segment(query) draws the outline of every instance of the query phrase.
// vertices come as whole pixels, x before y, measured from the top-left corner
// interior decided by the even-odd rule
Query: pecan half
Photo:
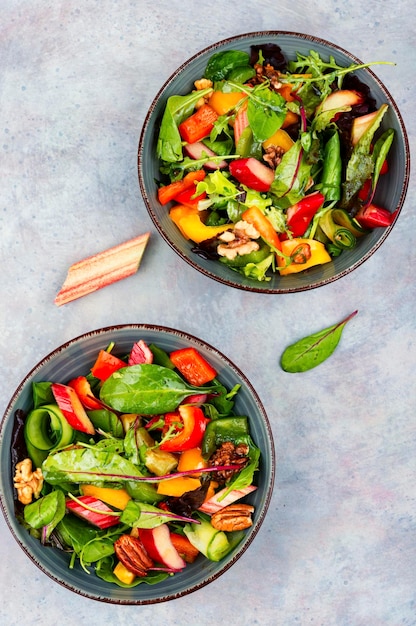
[[[114,543],[115,552],[118,559],[122,562],[124,566],[136,575],[142,577],[147,576],[147,570],[153,566],[153,562],[148,555],[140,539],[131,535],[123,534]]]
[[[211,520],[211,524],[215,529],[223,531],[233,531],[242,530],[248,528],[252,525],[251,515],[254,511],[254,507],[252,505],[235,503],[223,508],[212,515]]]

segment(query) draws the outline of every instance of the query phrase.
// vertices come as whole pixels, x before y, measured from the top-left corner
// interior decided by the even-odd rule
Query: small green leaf
[[[326,360],[335,350],[340,340],[344,328],[347,322],[353,318],[359,311],[355,311],[346,318],[340,322],[325,329],[304,338],[287,347],[284,351],[281,357],[281,366],[283,370],[290,373],[305,372],[317,366]]]

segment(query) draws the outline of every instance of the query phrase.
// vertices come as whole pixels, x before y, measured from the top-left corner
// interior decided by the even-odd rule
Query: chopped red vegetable
[[[365,228],[387,227],[392,224],[397,214],[397,210],[392,213],[385,209],[372,204],[371,204],[359,210],[355,217],[358,222]]]
[[[84,407],[90,410],[102,409],[102,403],[97,399],[95,397],[91,389],[90,383],[85,376],[80,376],[75,378],[68,382],[68,386],[73,388]]]
[[[160,444],[160,449],[169,452],[181,452],[195,448],[200,446],[203,438],[208,420],[200,407],[193,405],[180,405],[177,412],[173,413],[169,413],[165,415],[165,423],[166,427],[178,425],[177,434],[170,438]]]
[[[205,171],[201,169],[201,170],[192,171],[185,175],[181,181],[176,181],[169,184],[158,189],[158,199],[161,204],[164,205],[177,198],[180,193],[188,189],[192,189],[195,194],[195,187],[196,183],[204,179],[206,175]]]
[[[175,202],[188,207],[197,209],[199,201],[206,198],[206,191],[195,197],[195,188],[189,188],[182,191],[174,198]]]
[[[189,383],[195,386],[201,386],[213,380],[217,375],[216,371],[194,347],[188,347],[170,353],[170,358],[172,362],[179,371]]]
[[[321,192],[316,192],[306,196],[296,204],[287,209],[287,225],[291,232],[293,237],[302,237],[305,233],[312,219],[316,213],[322,206],[325,200],[325,196]]]
[[[128,361],[128,365],[135,365],[139,364],[148,363],[149,364],[153,362],[153,353],[147,345],[143,340],[140,340],[134,344],[131,350]]]
[[[113,515],[113,510],[100,500],[92,496],[80,496],[76,499],[80,501],[78,502],[68,498],[66,501],[66,508],[77,516],[102,529],[117,525],[119,522],[119,515]]]
[[[100,350],[96,361],[91,370],[92,375],[102,381],[106,380],[110,376],[116,371],[121,368],[126,367],[126,363],[122,360],[108,352],[104,350]]]
[[[194,143],[208,136],[211,132],[218,117],[218,115],[214,109],[206,103],[193,114],[181,123],[178,128],[181,136],[183,140],[189,143]]]

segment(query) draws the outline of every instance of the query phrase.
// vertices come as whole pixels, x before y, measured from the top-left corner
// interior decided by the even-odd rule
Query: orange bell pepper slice
[[[270,221],[261,211],[258,207],[253,206],[248,208],[242,215],[243,220],[253,225],[260,234],[261,237],[270,245],[277,250],[281,250],[281,242],[278,235]]]

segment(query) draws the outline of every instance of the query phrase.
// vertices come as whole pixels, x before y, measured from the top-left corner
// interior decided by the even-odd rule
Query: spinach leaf
[[[237,50],[229,50],[226,51],[214,53],[210,58],[208,62],[204,73],[204,77],[213,81],[213,82],[222,80],[228,77],[231,72],[237,68],[249,66],[249,54],[243,51]]]
[[[346,318],[340,322],[325,329],[304,338],[286,348],[281,357],[281,366],[284,371],[292,373],[303,372],[307,371],[317,366],[326,360],[335,350],[339,342],[346,323],[354,317],[358,311],[355,311]]]
[[[124,438],[124,431],[122,422],[116,414],[106,409],[97,409],[95,410],[88,411],[88,415],[92,422],[95,428],[103,431],[112,435],[117,438]]]
[[[263,89],[259,90],[254,90],[248,100],[247,113],[250,127],[253,133],[254,139],[260,142],[264,141],[272,136],[281,126],[285,118],[286,113],[285,100],[281,95],[268,89]]]
[[[102,532],[85,521],[73,515],[65,515],[56,527],[55,532],[59,539],[60,543],[69,548],[73,549],[75,553],[79,554],[85,544],[102,534]]]
[[[122,533],[118,529],[117,535],[113,536],[95,537],[83,546],[79,554],[80,561],[84,564],[89,564],[98,561],[103,558],[114,554],[114,542],[118,536]]]
[[[200,393],[212,389],[211,387],[194,387],[185,382],[175,371],[153,364],[141,364],[123,368],[114,373],[103,383],[100,394],[100,398],[105,404],[118,411],[125,413],[136,413],[144,415],[156,415],[175,410],[182,400],[196,390]]]
[[[158,158],[167,162],[174,162],[183,160],[182,146],[182,142],[178,127],[181,122],[192,114],[194,110],[196,102],[202,97],[208,93],[211,89],[195,91],[185,96],[176,95],[168,98],[165,110],[162,119],[156,149]]]
[[[24,518],[27,524],[33,528],[38,529],[46,526],[45,539],[49,539],[52,532],[57,525],[65,515],[65,498],[64,493],[60,490],[56,490],[28,505],[24,509]]]
[[[52,392],[51,386],[51,382],[33,382],[32,385],[32,389],[34,408],[37,408],[43,405],[52,403],[55,404],[56,402]]]

